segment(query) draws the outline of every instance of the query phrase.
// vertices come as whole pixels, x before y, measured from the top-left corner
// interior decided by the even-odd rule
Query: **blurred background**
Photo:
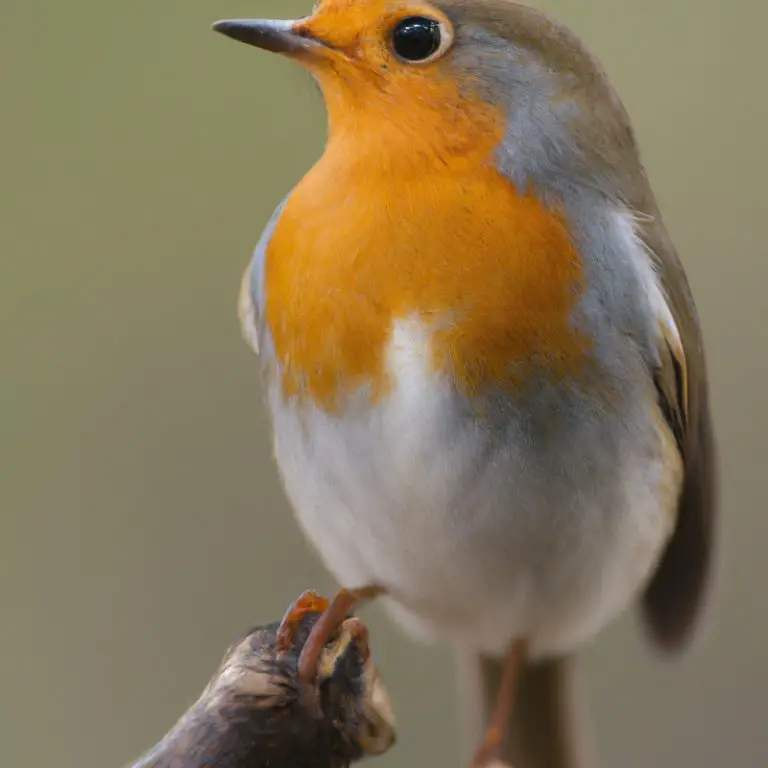
[[[4,764],[18,768],[120,768],[156,741],[200,692],[231,639],[254,622],[275,619],[303,588],[333,589],[290,516],[270,456],[268,424],[261,404],[256,360],[241,339],[234,307],[241,273],[269,213],[322,151],[324,107],[308,76],[290,63],[212,34],[209,23],[227,16],[300,16],[310,11],[310,0],[186,0],[182,3],[5,0],[0,7],[0,335],[3,365],[0,394],[0,743]],[[722,465],[723,518],[721,556],[713,606],[695,650],[676,665],[649,655],[632,614],[604,633],[588,658],[591,703],[604,766],[765,766],[768,671],[766,461],[768,457],[768,328],[764,309],[768,254],[765,244],[768,114],[764,62],[766,5],[756,2],[550,0],[543,4],[583,36],[603,61],[629,107],[654,187],[691,279],[707,341]],[[365,611],[400,724],[400,744],[378,767],[415,764],[460,766],[451,658],[445,650],[414,646],[374,607]]]

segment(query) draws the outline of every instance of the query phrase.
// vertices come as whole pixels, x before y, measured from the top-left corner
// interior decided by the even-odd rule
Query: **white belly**
[[[469,413],[448,386],[425,368],[427,337],[417,323],[410,321],[397,324],[390,347],[390,367],[397,385],[385,402],[335,415],[285,402],[274,384],[269,394],[275,433],[275,451],[285,488],[302,527],[342,587],[380,584],[389,590],[388,608],[414,634],[500,653],[515,637],[528,637],[534,654],[562,653],[586,642],[631,601],[653,570],[674,522],[674,511],[682,468],[664,427],[649,404],[621,410],[628,422],[615,426],[600,408],[585,408],[582,426],[568,420],[568,431],[555,440],[538,444],[529,435],[530,419],[508,411],[482,421]]]

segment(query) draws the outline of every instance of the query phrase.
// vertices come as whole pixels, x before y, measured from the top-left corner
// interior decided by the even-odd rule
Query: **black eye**
[[[401,20],[396,26],[393,33],[393,47],[396,54],[405,61],[417,62],[427,60],[441,48],[441,25],[435,20],[424,17],[414,16]]]

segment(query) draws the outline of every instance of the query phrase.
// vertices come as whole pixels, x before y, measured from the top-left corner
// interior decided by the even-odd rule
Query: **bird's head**
[[[380,155],[393,165],[408,164],[411,168],[435,161],[456,164],[494,161],[520,188],[530,184],[558,192],[575,183],[621,197],[622,173],[633,174],[638,170],[634,141],[624,109],[597,62],[573,33],[537,10],[505,0],[320,0],[310,16],[295,21],[229,20],[216,23],[214,29],[237,40],[290,57],[308,69],[319,83],[329,112],[329,141],[342,141],[359,155]]]

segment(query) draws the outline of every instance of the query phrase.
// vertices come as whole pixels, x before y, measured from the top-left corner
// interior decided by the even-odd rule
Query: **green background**
[[[310,1],[254,0],[110,3],[94,0],[4,0],[0,6],[0,455],[0,762],[10,768],[119,768],[155,742],[200,691],[231,638],[254,622],[277,617],[304,587],[333,588],[289,515],[272,463],[255,359],[240,338],[234,307],[240,276],[270,211],[319,155],[324,139],[324,106],[308,76],[290,63],[213,35],[210,22],[228,16],[296,16],[309,12]],[[680,664],[660,662],[647,653],[632,614],[605,633],[588,656],[591,701],[605,767],[694,766],[698,768],[765,765],[768,674],[766,459],[768,454],[766,283],[766,162],[765,5],[756,1],[551,0],[546,5],[585,37],[612,75],[634,119],[650,175],[694,286],[707,339],[722,462],[723,542],[714,604],[700,640]],[[375,608],[369,608],[375,653],[390,687],[400,725],[400,745],[377,765],[459,764],[450,654],[412,644]]]

